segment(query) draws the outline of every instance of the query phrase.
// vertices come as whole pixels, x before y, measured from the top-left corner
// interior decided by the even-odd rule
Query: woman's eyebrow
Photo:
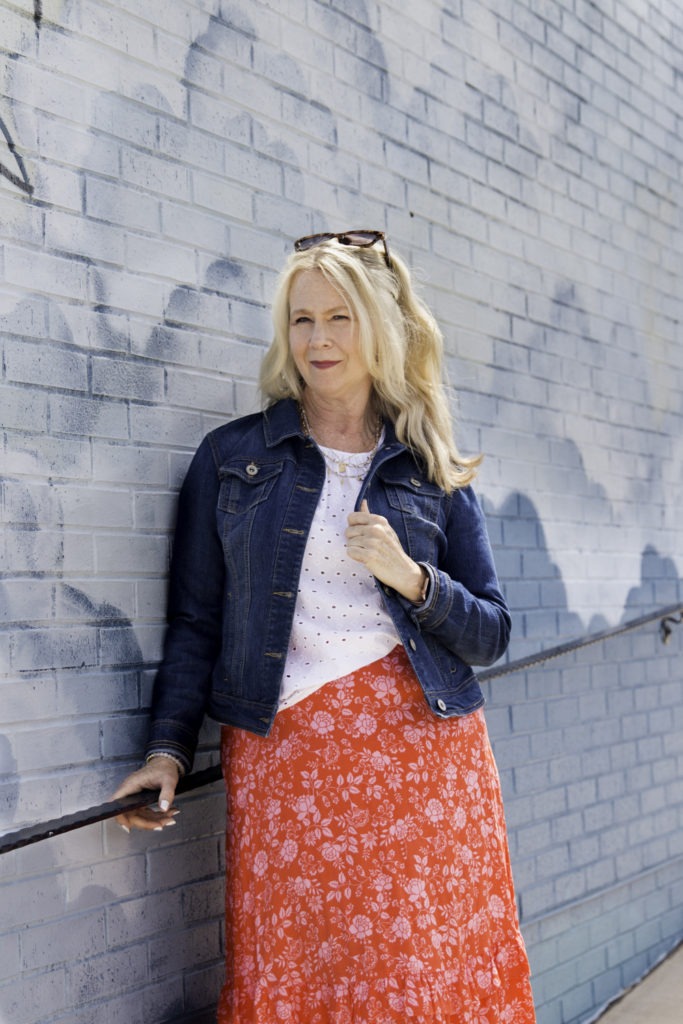
[[[322,311],[325,316],[333,313],[340,312],[350,313],[349,307],[345,305],[340,305],[331,307]],[[290,310],[290,315],[312,312],[309,307],[298,307]]]

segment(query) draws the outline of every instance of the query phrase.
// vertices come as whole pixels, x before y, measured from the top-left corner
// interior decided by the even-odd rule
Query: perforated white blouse
[[[348,516],[353,510],[361,483],[371,461],[372,453],[348,453],[319,446],[326,463],[326,480],[314,516],[304,555],[293,626],[280,696],[280,708],[286,708],[298,702],[331,680],[350,673],[386,655],[400,640],[371,575],[364,566],[347,556],[345,534]]]

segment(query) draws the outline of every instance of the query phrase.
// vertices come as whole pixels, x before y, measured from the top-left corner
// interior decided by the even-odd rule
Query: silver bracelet
[[[149,764],[153,759],[160,758],[165,758],[173,762],[177,767],[181,777],[185,775],[185,767],[182,761],[177,757],[169,752],[161,751],[155,751],[148,755],[145,760],[145,765]]]

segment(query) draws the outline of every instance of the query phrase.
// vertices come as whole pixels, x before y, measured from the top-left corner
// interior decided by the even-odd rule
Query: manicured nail
[[[171,821],[166,822],[166,827],[174,826],[178,823],[174,820],[169,820]]]
[[[125,832],[130,835],[130,828],[124,824],[120,824],[120,828]]]
[[[159,826],[154,827],[154,831],[156,832],[160,832],[163,831],[163,826],[159,825]]]
[[[170,806],[168,801],[166,800],[162,800],[159,804],[160,809],[164,812],[168,810],[169,806]]]

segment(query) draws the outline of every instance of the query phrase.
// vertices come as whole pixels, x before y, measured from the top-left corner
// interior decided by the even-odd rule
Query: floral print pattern
[[[498,777],[481,711],[464,718],[437,719],[428,707],[402,646],[384,658],[333,682],[278,714],[271,734],[265,738],[229,726],[223,729],[223,760],[228,801],[226,911],[227,975],[218,1010],[218,1024],[519,1024],[534,1024],[528,963],[518,925]]]

